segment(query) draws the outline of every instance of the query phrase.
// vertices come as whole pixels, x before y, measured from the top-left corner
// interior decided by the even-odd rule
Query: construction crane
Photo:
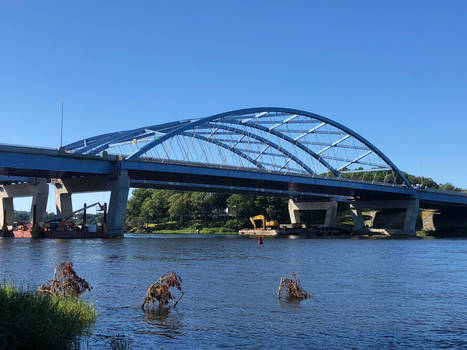
[[[88,209],[93,207],[98,206],[97,212],[98,211],[104,211],[104,217],[106,214],[107,207],[106,203],[103,205],[98,202],[97,202],[90,205],[88,205],[84,204],[83,208],[76,210],[69,215],[64,217],[60,217],[52,219],[46,221],[46,223],[54,221],[66,221],[74,216],[78,213],[80,212],[84,212]]]

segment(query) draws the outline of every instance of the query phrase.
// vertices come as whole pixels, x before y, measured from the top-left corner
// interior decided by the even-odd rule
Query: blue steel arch
[[[125,131],[109,133],[81,140],[65,146],[65,151],[87,154],[95,154],[119,145],[144,143],[144,145],[124,155],[127,160],[135,160],[144,156],[152,150],[168,141],[181,136],[194,138],[209,143],[227,150],[241,157],[260,169],[266,169],[265,163],[259,160],[265,153],[275,157],[281,155],[288,159],[285,164],[294,163],[303,169],[309,175],[319,175],[308,166],[306,161],[300,158],[295,152],[302,151],[327,169],[332,176],[339,177],[345,172],[368,171],[359,169],[347,170],[351,166],[372,166],[371,172],[379,169],[390,169],[399,177],[406,186],[412,187],[411,183],[389,158],[375,146],[360,135],[349,128],[335,121],[317,114],[290,108],[272,107],[261,107],[237,110],[218,114],[202,118],[183,120]],[[236,148],[245,136],[249,140],[255,140],[275,150],[277,154],[269,153],[264,150],[255,158]],[[344,135],[340,139],[323,142],[306,140],[312,136],[316,136],[320,133],[337,136]],[[338,154],[333,156],[325,155],[330,150],[341,153],[341,149],[358,150],[364,152],[351,158]],[[212,136],[218,135],[218,128],[231,133],[231,146]],[[364,160],[374,153],[382,164],[380,167],[369,161]],[[197,130],[212,130],[208,137],[197,134]],[[296,131],[288,128],[292,125],[297,125],[302,128]],[[325,146],[318,151],[311,150],[318,145]],[[313,128],[306,127],[307,123],[317,123]],[[327,159],[338,163],[337,167],[330,164]],[[267,138],[256,135],[255,131],[263,133]],[[357,142],[358,145],[349,145],[348,141]],[[270,127],[265,126],[274,122],[278,122]],[[252,148],[246,152],[258,152]],[[274,118],[285,117],[281,121]],[[320,129],[330,129],[327,131],[320,131]],[[279,129],[285,126],[287,130]],[[286,169],[283,165],[280,170]]]
[[[252,158],[240,151],[223,143],[216,140],[214,140],[198,135],[186,134],[184,133],[182,134],[191,137],[197,138],[206,142],[212,143],[218,146],[226,149],[237,154],[248,161],[253,164],[260,169],[262,169],[263,168],[261,164]]]
[[[247,133],[244,131],[231,127],[220,125],[218,126],[214,126],[216,127],[225,130],[233,132],[233,133],[245,135],[249,137],[257,140],[260,141],[265,144],[276,149],[280,152],[292,159],[298,164],[299,164],[309,173],[313,175],[315,173],[310,168],[299,159],[289,152],[281,147],[268,140],[257,135],[251,133]]]
[[[255,129],[261,130],[284,139],[285,140],[293,144],[302,149],[313,157],[315,158],[323,164],[327,168],[336,176],[338,176],[338,173],[336,169],[335,169],[327,162],[321,157],[307,147],[306,147],[299,142],[294,140],[288,136],[277,132],[273,130],[270,130],[261,125],[257,124],[244,123],[242,124],[247,125]],[[228,123],[236,124],[240,124],[237,122],[229,121],[225,121]]]

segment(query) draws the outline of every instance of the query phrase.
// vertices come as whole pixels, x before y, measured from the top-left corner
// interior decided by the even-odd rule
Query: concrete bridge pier
[[[122,171],[115,180],[111,182],[111,195],[109,205],[109,211],[107,219],[107,228],[109,236],[116,236],[123,235],[124,230],[124,226],[125,216],[130,184],[130,180],[127,171]]]
[[[362,232],[366,230],[366,228],[363,217],[361,208],[353,202],[349,202],[350,211],[354,225],[353,230],[355,232]]]
[[[325,218],[323,226],[326,227],[334,227],[336,220],[338,206],[338,202],[334,199],[321,201],[308,202],[304,202],[294,201],[293,199],[289,199],[288,207],[289,211],[290,219],[292,224],[298,223],[302,223],[300,215],[300,211],[309,210],[313,211],[316,210],[325,210],[326,212]]]
[[[3,197],[4,192],[0,192],[0,199],[1,197],[0,204],[0,227],[3,236],[9,236],[8,230],[11,232],[14,219],[14,215],[13,198],[11,197]]]
[[[406,201],[407,205],[404,223],[403,226],[403,231],[413,235],[416,235],[416,226],[419,210],[419,199],[413,198],[415,199],[410,199]]]
[[[97,192],[110,191],[111,193],[107,218],[107,232],[110,237],[115,237],[122,236],[124,232],[124,222],[130,183],[129,177],[127,171],[119,171],[117,175],[113,176],[92,176],[72,178],[53,179],[52,182],[55,186],[55,193],[57,210],[57,214],[63,218],[71,215],[73,211],[72,206],[72,193],[78,193]]]
[[[385,200],[363,201],[354,201],[350,203],[350,209],[354,222],[354,231],[364,231],[379,232],[392,234],[416,236],[416,226],[419,209],[419,198],[411,198],[403,200]],[[376,215],[380,214],[379,223],[380,228],[375,226],[376,217],[373,219],[373,226],[367,229],[364,223],[362,213],[363,209],[372,210],[381,210]],[[395,212],[391,212],[391,210],[396,210]]]
[[[49,187],[48,183],[44,180],[40,181],[34,188],[34,192],[32,197],[32,201],[30,213],[30,221],[33,221],[34,210],[34,206],[36,206],[36,218],[37,222],[42,222],[46,216],[46,212],[49,192]]]
[[[72,208],[72,193],[67,192],[67,188],[64,185],[55,183],[55,192],[56,206],[57,216],[64,218],[71,216],[73,211]]]
[[[48,197],[49,189],[48,182],[44,179],[38,179],[33,183],[23,183],[0,186],[0,229],[6,224],[9,230],[12,229],[14,218],[14,210],[13,199],[23,197],[32,197],[32,200],[30,214],[30,220],[32,223],[33,217],[33,209],[36,205],[36,218],[37,222],[41,222],[45,218]]]

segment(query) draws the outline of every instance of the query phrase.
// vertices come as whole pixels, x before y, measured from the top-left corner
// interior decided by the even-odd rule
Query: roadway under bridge
[[[427,190],[411,183],[389,158],[365,138],[345,126],[317,114],[286,108],[253,108],[223,113],[203,118],[195,118],[100,135],[79,140],[59,149],[50,149],[5,145],[0,147],[0,225],[13,223],[13,197],[32,196],[40,219],[45,214],[48,192],[44,184],[54,184],[58,214],[67,215],[72,211],[71,194],[82,192],[110,191],[109,216],[109,235],[119,235],[123,233],[124,218],[129,188],[158,188],[280,196],[290,198],[289,209],[292,222],[300,222],[300,210],[326,210],[325,226],[333,226],[337,203],[344,203],[351,209],[356,231],[368,230],[363,221],[362,211],[366,209],[397,209],[405,212],[402,226],[393,232],[404,234],[415,234],[416,223],[421,209],[432,209],[439,213],[456,213],[460,217],[467,215],[467,193]]]

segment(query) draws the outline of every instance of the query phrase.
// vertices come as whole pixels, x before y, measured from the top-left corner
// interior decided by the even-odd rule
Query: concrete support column
[[[56,204],[57,216],[63,218],[71,216],[73,211],[72,208],[72,194],[70,193],[64,193],[60,191],[57,191],[57,187],[56,190],[55,196],[56,202]]]
[[[30,214],[30,221],[33,222],[33,212],[34,204],[36,207],[36,215],[37,223],[41,222],[44,220],[46,213],[49,190],[49,184],[44,180],[39,180],[36,186],[35,191],[33,195]]]
[[[436,229],[435,222],[435,215],[440,215],[438,214],[440,213],[435,210],[423,210],[421,213],[422,225],[422,229],[426,231],[433,231]]]
[[[67,186],[67,181],[61,180],[54,180],[53,183],[55,187],[55,194],[56,206],[57,216],[64,219],[72,215],[73,211],[72,202],[72,189]]]
[[[416,234],[416,223],[418,215],[419,209],[419,199],[409,199],[411,200],[407,200],[407,206],[405,218],[403,227],[403,231],[414,235]]]
[[[361,231],[365,230],[365,226],[361,208],[357,207],[354,202],[350,202],[349,205],[352,218],[354,224],[353,231]]]
[[[1,230],[6,222],[7,225],[9,230],[10,229],[11,231],[13,223],[14,219],[14,215],[13,198],[9,197],[5,197],[0,195],[0,228]]]
[[[325,218],[324,227],[335,227],[337,214],[338,204],[336,200],[331,200],[328,202],[328,206],[326,210],[326,214]]]
[[[292,199],[289,199],[288,206],[289,214],[291,223],[294,224],[296,224],[301,223],[299,211],[294,202]]]
[[[127,171],[120,171],[120,173],[114,181],[112,181],[111,188],[111,193],[109,206],[109,210],[107,218],[107,231],[110,236],[119,236],[123,235],[124,231],[124,223],[129,190],[130,184],[130,180]]]

